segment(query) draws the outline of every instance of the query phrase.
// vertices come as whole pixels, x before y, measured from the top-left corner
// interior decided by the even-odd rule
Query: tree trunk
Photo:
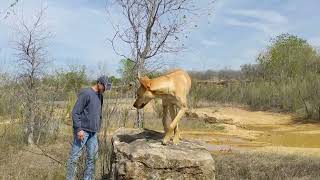
[[[27,142],[29,146],[35,145],[34,144],[34,138],[33,133],[34,135],[34,130],[33,126],[29,126],[28,129],[28,136],[27,134],[28,137]]]
[[[30,92],[26,92],[27,98],[27,111],[28,109],[26,120],[27,120],[26,125],[27,123],[26,139],[27,137],[27,144],[32,146],[33,145],[35,144],[34,140],[35,122],[35,116],[34,101],[35,93],[33,89],[33,79],[31,79],[28,90]]]
[[[136,128],[143,128],[144,126],[143,119],[144,121],[143,116],[143,114],[144,110],[142,109],[137,109],[136,114],[137,112],[137,117],[135,125]],[[139,61],[138,62],[137,77],[140,78],[141,78],[141,74],[142,68],[143,65],[141,60]]]
[[[33,110],[32,111],[31,109],[30,114],[28,121],[30,121],[26,124],[28,124],[27,127],[27,142],[29,146],[35,145],[34,144],[34,125],[35,127],[34,118],[35,120]]]
[[[143,109],[137,109],[137,117],[136,124],[136,128],[143,128],[144,126],[144,124],[143,119],[144,121],[143,114],[144,113]]]

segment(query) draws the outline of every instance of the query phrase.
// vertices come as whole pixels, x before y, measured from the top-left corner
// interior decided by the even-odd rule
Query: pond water
[[[228,133],[224,134],[210,132],[206,133],[204,131],[197,133],[193,132],[189,134],[186,132],[184,136],[188,138],[198,139],[206,142],[207,149],[212,152],[216,152],[223,151],[221,152],[238,151],[246,151],[252,149],[260,148],[266,146],[292,147],[305,148],[320,148],[320,126],[316,124],[317,125],[294,125],[296,126],[288,125],[254,125],[246,126],[245,129],[249,131],[257,131],[262,132],[254,139],[247,139],[235,136],[228,135]]]

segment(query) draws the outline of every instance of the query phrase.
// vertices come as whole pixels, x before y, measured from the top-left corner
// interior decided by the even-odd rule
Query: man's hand
[[[83,141],[84,137],[84,135],[85,135],[83,130],[80,130],[77,134],[78,139],[81,141]]]

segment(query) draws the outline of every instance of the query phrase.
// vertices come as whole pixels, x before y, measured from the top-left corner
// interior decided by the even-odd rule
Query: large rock
[[[210,180],[215,179],[215,174],[214,161],[210,153],[206,149],[205,147],[198,142],[183,140],[177,145],[170,144],[165,146],[165,145],[160,144],[164,134],[154,131],[148,130],[128,129],[122,128],[115,132],[112,138],[112,143],[113,149],[112,154],[110,179],[140,179],[138,180],[147,179],[193,179]]]

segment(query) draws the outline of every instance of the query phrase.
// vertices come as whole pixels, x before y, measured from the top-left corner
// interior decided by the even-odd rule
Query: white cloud
[[[220,44],[220,43],[214,40],[210,40],[204,39],[201,41],[201,44],[205,45],[206,47],[215,46],[219,46]]]
[[[264,32],[267,36],[272,36],[276,35],[280,33],[287,32],[289,28],[288,23],[288,19],[284,16],[279,13],[274,11],[262,10],[252,10],[248,9],[246,10],[232,10],[228,13],[232,15],[232,17],[225,18],[225,24],[232,26],[244,27],[251,28]]]
[[[269,29],[267,25],[263,23],[258,22],[254,22],[242,21],[237,19],[231,18],[227,18],[225,22],[227,25],[236,26],[249,27],[254,28],[258,30],[261,30],[267,32],[269,31]]]
[[[264,32],[266,35],[273,36],[283,32],[287,32],[286,27],[282,26],[280,26],[263,22],[257,22],[259,21],[254,22],[244,21],[232,18],[229,18],[225,20],[225,24],[232,26],[244,27],[251,28]]]
[[[268,10],[264,10],[246,9],[240,9],[238,10],[232,10],[228,13],[238,16],[245,16],[247,17],[256,19],[260,21],[268,22],[274,24],[283,24],[288,22],[288,18],[275,11]]]
[[[245,49],[243,56],[245,58],[250,60],[251,59],[255,59],[257,56],[258,58],[258,56],[261,51],[259,48],[250,48],[246,50]]]
[[[308,41],[311,45],[316,47],[320,47],[320,37],[311,37],[313,38],[309,38]]]

